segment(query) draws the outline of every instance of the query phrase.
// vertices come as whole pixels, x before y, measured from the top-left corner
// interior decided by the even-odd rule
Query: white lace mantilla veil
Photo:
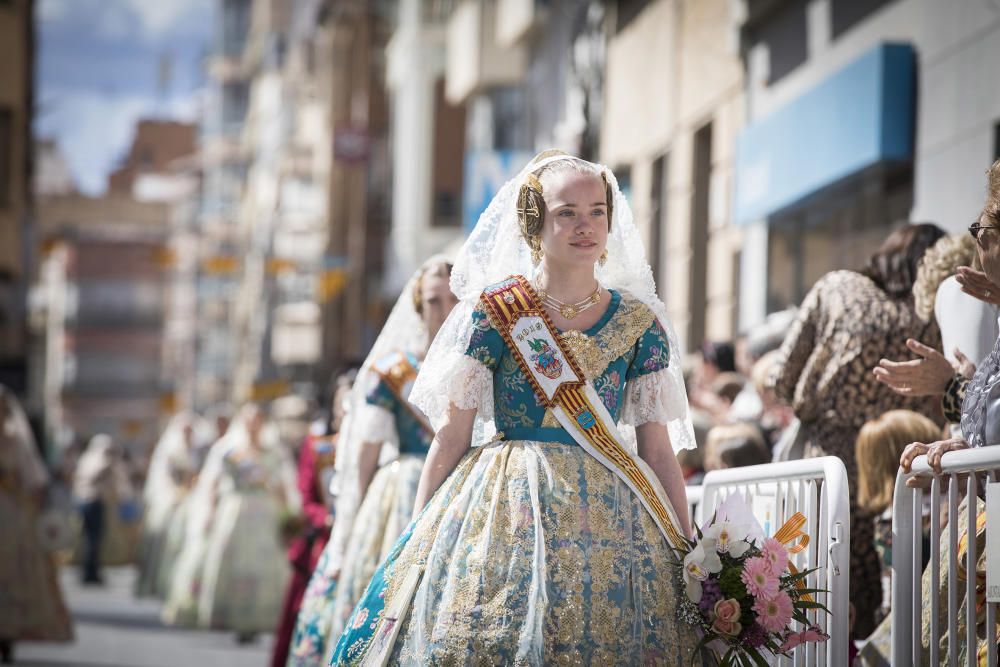
[[[361,447],[367,442],[383,442],[378,464],[384,464],[398,457],[399,447],[398,434],[392,420],[388,419],[384,409],[366,403],[366,396],[380,381],[373,369],[374,364],[394,352],[412,353],[419,358],[423,356],[427,348],[427,334],[425,325],[414,304],[414,292],[420,275],[429,267],[451,262],[445,256],[435,255],[423,263],[405,285],[362,366],[347,398],[346,410],[336,445],[335,473],[330,483],[330,492],[335,498],[334,526],[330,541],[330,569],[339,569],[349,539],[354,518],[362,501],[355,481],[358,477]]]
[[[636,454],[635,430],[631,423],[653,421],[666,424],[674,451],[693,449],[696,445],[680,363],[682,356],[664,304],[657,295],[652,273],[630,208],[611,170],[606,167],[563,154],[549,156],[528,164],[519,174],[504,185],[481,216],[475,228],[458,253],[451,277],[451,288],[460,301],[432,343],[411,394],[411,400],[427,415],[436,430],[442,425],[450,403],[462,409],[479,408],[472,443],[480,446],[494,433],[492,372],[466,354],[473,330],[472,314],[484,289],[516,273],[531,279],[535,273],[529,248],[521,233],[516,211],[518,192],[528,174],[557,161],[571,160],[598,174],[603,171],[613,192],[613,217],[607,243],[607,260],[604,266],[595,265],[595,274],[601,285],[630,295],[650,308],[668,335],[670,364],[667,369],[635,380],[627,387],[620,428],[626,448]]]
[[[184,427],[190,424],[194,429],[194,438],[198,438],[198,433],[203,427],[200,419],[194,412],[183,411],[176,414],[171,418],[154,448],[147,471],[146,480],[143,490],[143,498],[147,508],[155,505],[164,498],[171,499],[175,484],[170,471],[172,461],[178,456],[186,457],[192,456],[197,446],[196,440],[190,446],[190,453],[186,451],[188,447],[183,435]]]

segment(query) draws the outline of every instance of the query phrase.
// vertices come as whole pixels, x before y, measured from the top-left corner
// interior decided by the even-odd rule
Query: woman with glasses
[[[1000,337],[991,352],[979,365],[971,380],[967,381],[958,376],[949,381],[946,395],[952,398],[945,401],[946,417],[961,424],[962,436],[929,444],[915,443],[909,446],[902,456],[901,464],[908,473],[912,461],[919,455],[926,454],[931,467],[940,472],[941,456],[948,451],[996,444],[1000,444]],[[959,271],[959,280],[968,293],[993,303],[998,296],[997,291],[1000,284],[1000,159],[990,167],[987,201],[978,221],[970,227],[970,232],[976,239],[978,256],[984,271],[980,272],[964,267]]]
[[[958,375],[949,381],[945,404],[948,421],[960,422],[960,436],[930,443],[914,443],[907,446],[900,459],[901,470],[908,473],[917,456],[926,455],[931,468],[940,475],[942,456],[949,451],[1000,444],[1000,337],[969,381]],[[1000,159],[989,169],[987,200],[978,220],[968,230],[976,241],[978,259],[982,267],[981,272],[968,267],[959,269],[959,282],[967,293],[996,305],[1000,282]],[[939,545],[940,559],[937,595],[946,600],[948,575],[949,553],[957,546],[958,560],[962,560],[963,543],[969,543],[967,531],[960,527],[968,526],[968,514],[973,510],[980,519],[985,510],[983,502],[974,498],[975,509],[966,497],[959,506],[957,524],[961,530],[958,545],[951,544],[949,531],[942,532]],[[995,649],[996,644],[984,638],[990,633],[984,628],[983,617],[977,618],[977,646],[969,646],[965,640],[967,631],[965,591],[959,590],[957,602],[958,663],[975,662],[985,664],[987,651]],[[930,637],[932,598],[935,592],[932,568],[923,571],[921,586],[922,593],[921,644],[925,652],[932,642],[937,642],[942,656],[949,654],[949,632],[937,637]],[[860,660],[865,667],[887,665],[891,652],[891,619],[886,619],[862,649]],[[985,534],[976,528],[977,576],[985,571]],[[948,604],[939,606],[939,623],[947,623]],[[921,485],[924,481],[913,477],[906,484]]]

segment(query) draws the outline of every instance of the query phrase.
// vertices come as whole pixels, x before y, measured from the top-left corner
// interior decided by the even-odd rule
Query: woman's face
[[[256,442],[259,437],[264,425],[264,413],[258,408],[252,408],[246,418],[246,427],[249,435],[252,441]]]
[[[978,222],[984,227],[979,231],[977,239],[977,251],[984,271],[989,279],[995,284],[1000,285],[1000,229],[995,228],[1000,221],[995,221],[984,214]]]
[[[544,194],[546,213],[541,235],[541,245],[545,259],[549,266],[592,266],[599,258],[606,248],[609,226],[605,186],[603,180],[597,175],[567,171],[545,179]]]
[[[433,339],[457,303],[457,299],[450,289],[450,280],[446,275],[438,273],[424,275],[420,282],[421,296],[421,316],[429,334],[429,341]]]
[[[188,422],[183,425],[182,429],[183,439],[185,443],[189,446],[193,445],[194,439],[194,424]]]

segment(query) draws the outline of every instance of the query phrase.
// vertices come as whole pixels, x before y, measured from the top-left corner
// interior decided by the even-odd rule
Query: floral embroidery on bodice
[[[669,363],[669,343],[665,332],[647,305],[629,295],[611,289],[611,301],[604,315],[586,331],[571,330],[559,333],[561,339],[572,351],[585,375],[589,379],[611,415],[617,420],[621,418],[625,392],[629,382],[667,368]],[[494,328],[484,307],[481,303],[472,313],[474,328],[466,353],[487,367],[493,374],[493,393],[496,427],[500,431],[516,428],[559,428],[559,424],[538,400],[527,378],[508,349],[500,333]]]

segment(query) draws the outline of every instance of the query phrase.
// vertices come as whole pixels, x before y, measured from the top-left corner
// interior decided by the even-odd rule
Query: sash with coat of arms
[[[577,443],[620,478],[638,497],[667,541],[676,548],[686,548],[672,507],[661,484],[647,464],[624,447],[622,437],[613,418],[607,410],[591,382],[587,380],[572,352],[561,340],[530,283],[523,276],[513,276],[482,293],[482,301],[493,325],[503,338],[520,367],[529,380],[539,400],[556,418]]]

